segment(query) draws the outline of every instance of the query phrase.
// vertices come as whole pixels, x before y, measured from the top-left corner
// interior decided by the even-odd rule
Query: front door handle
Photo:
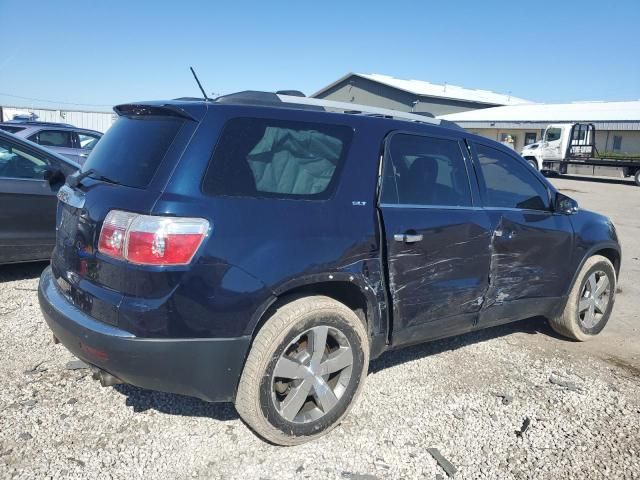
[[[412,233],[404,233],[402,234],[394,234],[394,240],[399,242],[410,243],[414,243],[419,242],[423,240],[423,236],[422,234]]]
[[[500,230],[502,229],[497,229],[495,232],[495,236],[498,237],[502,237],[506,239],[510,240],[516,237],[516,232],[512,230],[506,231]]]

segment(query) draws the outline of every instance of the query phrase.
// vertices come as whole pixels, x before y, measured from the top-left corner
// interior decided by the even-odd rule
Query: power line
[[[47,103],[68,105],[79,106],[105,107],[112,107],[112,105],[100,104],[79,103],[51,100],[22,96],[16,95],[0,92],[0,96],[3,96],[27,100],[43,102]]]

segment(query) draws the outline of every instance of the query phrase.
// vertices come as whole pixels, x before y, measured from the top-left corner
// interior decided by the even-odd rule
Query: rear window
[[[313,199],[326,199],[331,195],[353,133],[352,128],[346,126],[268,119],[246,118],[235,118],[226,124],[217,145],[203,183],[203,192],[213,195]]]
[[[139,188],[144,188],[149,184],[184,121],[178,117],[162,116],[140,116],[138,117],[120,117],[109,129],[95,146],[84,165],[82,170],[95,169],[98,173],[124,185]]]
[[[16,133],[25,129],[25,127],[19,127],[4,125],[0,125],[0,130],[6,131],[10,133]]]

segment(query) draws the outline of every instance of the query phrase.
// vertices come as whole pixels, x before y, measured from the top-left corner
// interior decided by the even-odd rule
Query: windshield
[[[137,117],[120,117],[97,143],[83,166],[83,172],[92,169],[119,184],[139,188],[144,188],[149,184],[184,121],[178,117],[160,116],[139,116]]]

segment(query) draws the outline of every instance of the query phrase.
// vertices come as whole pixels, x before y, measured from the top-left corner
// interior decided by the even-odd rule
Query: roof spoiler
[[[198,120],[184,110],[177,106],[168,104],[160,105],[138,104],[122,104],[114,107],[113,109],[118,116],[147,116],[152,115],[181,117],[192,121],[196,121]]]

